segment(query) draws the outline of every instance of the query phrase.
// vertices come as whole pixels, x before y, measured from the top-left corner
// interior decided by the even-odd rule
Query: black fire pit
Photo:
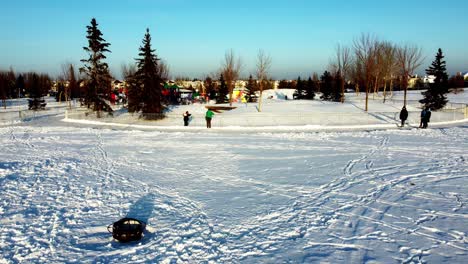
[[[133,218],[124,218],[108,226],[107,228],[110,233],[112,233],[113,238],[121,242],[128,242],[140,240],[145,229],[146,225],[144,222]]]

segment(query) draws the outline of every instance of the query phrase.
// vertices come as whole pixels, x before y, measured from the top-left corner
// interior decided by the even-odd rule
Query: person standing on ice
[[[422,121],[423,125],[422,128],[427,128],[429,121],[430,123],[431,112],[429,107],[427,107],[425,111],[424,119]]]
[[[420,123],[419,128],[422,128],[423,126],[423,122],[425,118],[426,113],[426,109],[424,107],[422,111],[421,110],[420,119]]]
[[[213,115],[214,117],[214,112],[212,110],[208,109],[205,116],[206,120],[206,124],[207,128],[211,128],[211,122]]]
[[[399,118],[400,118],[401,122],[401,127],[403,127],[406,120],[407,120],[408,116],[408,112],[405,106],[403,106],[402,110],[401,110]]]
[[[191,114],[187,111],[183,114],[184,126],[188,126],[189,125],[189,121],[191,116]]]

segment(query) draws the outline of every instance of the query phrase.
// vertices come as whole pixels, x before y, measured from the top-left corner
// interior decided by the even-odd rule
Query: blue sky
[[[431,0],[355,1],[336,0],[320,1],[309,0],[269,1],[241,0],[233,1],[211,0],[200,1],[178,0],[88,0],[74,1],[52,0],[2,0],[0,22],[0,69],[7,69],[11,66],[18,71],[32,70],[57,75],[61,70],[61,65],[68,62],[81,66],[80,59],[87,57],[82,47],[86,45],[86,27],[90,22],[91,18],[95,17],[106,40],[111,43],[108,59],[113,75],[120,76],[121,64],[134,62],[145,31],[149,27],[157,55],[169,64],[172,76],[202,77],[218,69],[227,50],[231,49],[243,59],[243,76],[254,72],[256,54],[260,48],[272,56],[271,74],[276,78],[294,78],[299,75],[308,76],[313,72],[322,73],[327,67],[337,44],[348,45],[362,33],[369,33],[398,44],[417,44],[423,48],[425,60],[418,72],[422,74],[434,57],[439,47],[443,49],[450,75],[460,71],[468,71],[468,3],[460,0],[435,1]]]

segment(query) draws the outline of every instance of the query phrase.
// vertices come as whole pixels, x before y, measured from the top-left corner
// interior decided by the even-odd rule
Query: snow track
[[[0,155],[0,263],[60,263],[69,262],[92,263],[174,263],[178,262],[247,263],[319,262],[342,263],[348,262],[415,263],[465,262],[468,254],[467,220],[468,142],[466,128],[335,133],[256,134],[176,133],[104,130],[85,128],[12,126],[0,128],[2,151]],[[147,222],[149,228],[141,241],[123,245],[112,240],[105,227],[125,216],[134,217]]]

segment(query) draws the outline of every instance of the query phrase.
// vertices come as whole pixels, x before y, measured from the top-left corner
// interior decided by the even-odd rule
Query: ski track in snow
[[[0,247],[0,263],[53,263],[74,262],[97,263],[157,263],[194,262],[233,263],[323,262],[338,263],[389,262],[412,263],[465,262],[468,253],[466,193],[468,173],[467,152],[468,137],[465,128],[334,133],[300,133],[235,135],[204,133],[167,133],[81,128],[13,126],[0,128],[3,151],[0,155]],[[135,217],[147,222],[148,228],[142,241],[125,244],[114,242],[105,227],[123,216]]]

